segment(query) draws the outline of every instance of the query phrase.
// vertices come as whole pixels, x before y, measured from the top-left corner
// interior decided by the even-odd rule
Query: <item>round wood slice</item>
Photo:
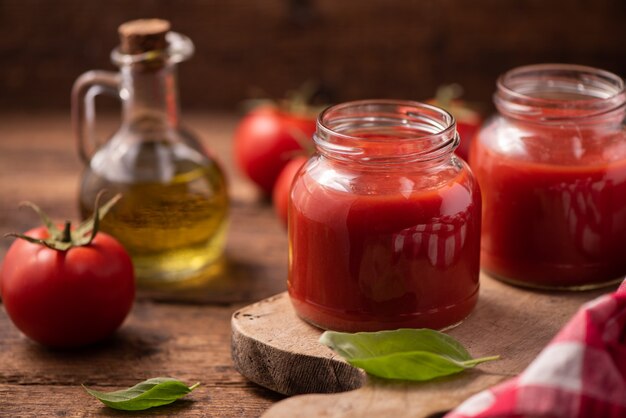
[[[500,354],[501,360],[482,364],[475,368],[457,375],[422,383],[387,381],[364,377],[360,371],[351,367],[326,347],[317,342],[322,331],[310,326],[295,315],[285,292],[239,310],[232,317],[232,353],[236,369],[253,382],[286,395],[307,393],[349,392],[296,396],[279,402],[267,411],[264,417],[281,418],[294,416],[294,410],[301,416],[348,417],[430,417],[451,409],[469,396],[521,372],[542,349],[583,303],[615,288],[608,288],[585,292],[532,291],[503,284],[482,274],[479,304],[470,317],[448,333],[462,342],[474,357]]]
[[[318,342],[321,331],[299,319],[292,308],[287,293],[285,292],[243,308],[232,315],[232,356],[236,369],[243,375],[255,383],[285,395],[291,395],[307,393],[324,393],[348,391],[362,386],[365,376],[363,372],[351,366],[329,349]]]

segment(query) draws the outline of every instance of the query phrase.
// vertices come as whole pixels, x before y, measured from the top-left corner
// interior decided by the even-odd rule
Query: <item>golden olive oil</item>
[[[122,193],[123,197],[102,221],[101,230],[110,234],[120,241],[131,255],[139,284],[155,284],[167,282],[177,282],[202,276],[219,260],[224,246],[228,207],[228,199],[223,175],[216,164],[197,166],[189,170],[178,172],[168,181],[158,181],[125,183],[110,181],[91,172],[84,176],[80,203],[82,215],[87,216],[93,212],[94,193],[105,188],[109,194]]]

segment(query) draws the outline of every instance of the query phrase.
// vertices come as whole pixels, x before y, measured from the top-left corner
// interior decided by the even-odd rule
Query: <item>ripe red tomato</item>
[[[56,250],[18,238],[8,250],[0,274],[0,288],[5,308],[12,321],[27,336],[44,345],[55,347],[73,347],[85,345],[101,340],[115,331],[121,324],[131,309],[135,293],[135,284],[132,262],[125,249],[112,236],[99,232],[90,244],[71,248],[66,251]],[[25,234],[35,238],[45,239],[49,236],[45,227],[38,227]]]
[[[288,214],[288,202],[291,186],[296,175],[300,169],[308,159],[306,156],[297,156],[288,162],[286,166],[282,169],[273,189],[273,205],[276,213],[285,226],[287,226]]]
[[[266,194],[270,195],[277,178],[282,169],[298,150],[302,150],[302,141],[309,141],[316,129],[316,119],[311,116],[302,116],[269,107],[265,107],[256,110],[245,116],[238,126],[234,138],[234,152],[236,162],[239,168],[247,177],[258,185]]]

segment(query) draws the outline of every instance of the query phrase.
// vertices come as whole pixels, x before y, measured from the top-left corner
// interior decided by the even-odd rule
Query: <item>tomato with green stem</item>
[[[102,340],[114,332],[122,323],[130,311],[135,297],[135,283],[132,262],[125,249],[113,237],[98,231],[99,221],[120,196],[117,196],[101,208],[96,207],[95,215],[74,230],[68,221],[63,228],[58,228],[36,205],[28,204],[39,213],[45,225],[31,230],[24,234],[9,234],[18,238],[9,248],[0,271],[0,289],[6,312],[17,328],[30,338],[46,346],[65,348],[83,346]]]

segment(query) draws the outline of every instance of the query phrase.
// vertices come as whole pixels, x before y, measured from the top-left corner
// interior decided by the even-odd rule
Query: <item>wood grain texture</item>
[[[222,161],[229,180],[233,205],[227,248],[227,271],[215,281],[194,289],[141,292],[129,318],[112,338],[94,347],[71,351],[51,351],[33,343],[18,332],[0,306],[0,417],[94,416],[256,417],[282,396],[249,382],[235,370],[230,357],[230,316],[245,303],[250,303],[285,290],[287,251],[286,233],[270,207],[232,166],[231,139],[236,120],[235,116],[197,113],[185,119],[190,127],[198,133],[204,144]],[[37,217],[28,210],[18,210],[17,205],[23,199],[37,202],[56,219],[78,219],[78,210],[76,197],[81,169],[71,132],[69,114],[23,113],[8,114],[0,114],[0,235],[13,231],[24,231],[39,224]],[[115,390],[130,386],[144,379],[157,376],[172,376],[189,383],[201,382],[201,386],[181,402],[155,410],[132,414],[117,412],[104,407],[81,389],[80,384],[105,390]],[[117,126],[118,115],[98,119],[98,126],[103,138]],[[0,263],[12,241],[0,238]]]
[[[248,388],[250,394],[243,397],[241,387],[215,386],[201,386],[191,394],[172,404],[144,411],[135,412],[117,411],[106,407],[90,396],[78,386],[42,385],[21,386],[0,384],[0,416],[14,418],[73,417],[193,417],[213,418],[230,417],[258,417],[260,413],[275,398],[263,396],[258,388]],[[13,399],[22,399],[26,401],[18,404],[12,403]],[[104,390],[114,390],[110,387],[103,387]]]
[[[451,409],[469,396],[521,372],[583,303],[614,289],[610,288],[578,293],[564,292],[531,291],[503,284],[483,274],[481,278],[480,299],[474,312],[460,325],[448,332],[462,342],[473,356],[478,357],[500,354],[501,360],[480,365],[476,369],[454,376],[423,383],[393,382],[370,378],[362,388],[349,392],[330,395],[301,395],[282,401],[271,408],[263,417],[270,418],[292,417],[295,410],[304,416],[345,417],[424,417]],[[322,332],[300,320],[292,309],[287,296],[283,293],[237,311],[232,317],[233,337],[233,357],[236,369],[255,382],[285,394],[312,392],[337,392],[358,386],[364,382],[355,368],[352,373],[345,369],[346,364],[331,351],[317,342]]]
[[[232,330],[232,357],[236,369],[253,382],[285,395],[291,395],[307,393],[322,393],[341,392],[361,387],[365,378],[363,373],[349,365],[328,348],[318,343],[320,331],[297,318],[292,309],[286,292],[236,311],[231,320]]]
[[[108,391],[127,387],[147,378],[159,376],[174,376],[189,384],[201,381],[201,386],[186,398],[186,402],[150,412],[141,412],[140,416],[157,414],[218,417],[239,416],[252,417],[257,416],[279,397],[248,382],[235,371],[228,357],[229,336],[226,325],[232,308],[191,305],[173,305],[142,301],[136,304],[130,317],[114,337],[94,347],[73,351],[51,351],[31,342],[17,332],[3,314],[0,321],[0,416],[14,417],[25,416],[108,416],[113,412],[85,393],[80,384]]]
[[[239,0],[220,1],[118,0],[1,0],[0,5],[0,24],[3,29],[0,46],[0,106],[6,109],[42,107],[69,108],[69,91],[74,80],[83,72],[93,69],[112,69],[109,53],[118,43],[116,31],[118,25],[130,19],[158,17],[171,20],[173,29],[189,36],[197,44],[194,59],[180,66],[181,95],[184,105],[231,110],[256,87],[277,98],[308,80],[319,80],[334,102],[379,97],[422,99],[432,96],[439,84],[457,82],[466,87],[468,98],[490,104],[497,75],[515,66],[543,62],[568,62],[595,66],[626,75],[626,9],[623,0],[473,0],[469,6],[467,0],[267,0],[261,1]]]

